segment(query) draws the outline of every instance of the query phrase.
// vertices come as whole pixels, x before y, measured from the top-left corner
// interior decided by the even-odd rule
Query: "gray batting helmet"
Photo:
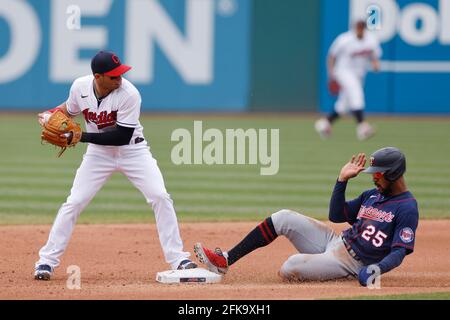
[[[398,148],[392,147],[388,147],[377,150],[373,153],[370,158],[370,166],[362,172],[369,173],[373,173],[380,172],[384,173],[384,177],[389,181],[393,182],[399,178],[405,173],[406,169],[406,160],[404,155]]]

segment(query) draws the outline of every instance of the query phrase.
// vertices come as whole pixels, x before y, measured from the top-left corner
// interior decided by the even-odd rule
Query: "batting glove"
[[[369,278],[369,277],[373,274],[368,272],[368,266],[365,266],[359,271],[358,278],[360,285],[365,287],[367,286],[367,282]]]

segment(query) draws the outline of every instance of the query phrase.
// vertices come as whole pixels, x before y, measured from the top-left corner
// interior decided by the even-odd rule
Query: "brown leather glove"
[[[73,119],[69,117],[61,110],[57,110],[49,117],[48,121],[44,123],[42,130],[41,137],[41,142],[45,141],[62,148],[58,154],[58,157],[60,157],[67,147],[72,147],[76,145],[81,139],[82,131],[80,125],[72,120]]]
[[[328,82],[328,89],[329,93],[333,96],[337,96],[338,95],[340,90],[340,86],[336,79],[330,79]]]

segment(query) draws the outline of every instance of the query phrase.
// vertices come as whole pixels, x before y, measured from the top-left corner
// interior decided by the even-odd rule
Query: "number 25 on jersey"
[[[362,238],[369,242],[373,242],[371,243],[376,247],[381,247],[384,241],[387,237],[387,235],[381,231],[376,232],[376,228],[372,225],[368,225],[362,234]]]

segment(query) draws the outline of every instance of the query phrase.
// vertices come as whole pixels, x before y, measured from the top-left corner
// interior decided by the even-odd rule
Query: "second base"
[[[196,269],[176,270],[169,270],[157,273],[156,277],[156,281],[162,283],[168,284],[191,283],[220,283],[222,276],[205,269],[201,268],[194,268]]]

